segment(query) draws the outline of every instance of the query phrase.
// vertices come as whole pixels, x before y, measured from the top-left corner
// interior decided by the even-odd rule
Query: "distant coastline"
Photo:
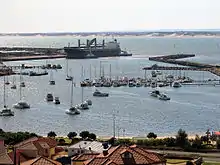
[[[112,37],[110,36],[119,37],[139,37],[137,36],[144,37],[185,37],[220,37],[220,30],[218,31],[154,31],[134,32],[74,32],[67,32],[41,33],[0,33],[0,37],[5,36],[19,36],[23,37],[46,36],[56,37],[63,36],[78,36],[82,37],[97,36]]]

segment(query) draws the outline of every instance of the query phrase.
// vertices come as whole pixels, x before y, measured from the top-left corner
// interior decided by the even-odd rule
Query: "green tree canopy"
[[[96,135],[94,133],[90,133],[88,137],[89,138],[93,140],[96,140]]]
[[[187,143],[188,141],[187,137],[189,136],[187,134],[184,130],[180,129],[179,130],[176,136],[176,141],[177,145],[183,148]]]
[[[80,137],[84,139],[88,138],[90,133],[88,132],[90,131],[82,131],[79,135]]]
[[[72,139],[77,136],[77,133],[75,132],[69,132],[67,136],[69,139]]]
[[[57,136],[55,132],[54,131],[50,131],[47,136],[50,137],[56,138],[55,137]]]
[[[149,132],[147,136],[148,138],[152,138],[156,139],[157,137],[157,135],[155,133],[151,132],[150,133]]]

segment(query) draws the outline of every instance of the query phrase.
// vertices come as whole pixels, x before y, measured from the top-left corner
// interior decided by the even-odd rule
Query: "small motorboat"
[[[3,107],[5,108],[0,111],[0,116],[14,116],[14,112],[9,108],[6,106]]]
[[[66,76],[66,80],[69,81],[70,81],[74,78],[70,76]]]
[[[76,115],[80,114],[80,111],[75,107],[71,107],[71,108],[66,110],[66,114],[72,115]]]
[[[16,89],[17,88],[15,84],[11,86],[11,89]]]
[[[90,107],[92,105],[92,101],[88,99],[85,101]]]
[[[25,87],[25,83],[23,82],[21,82],[20,85],[20,87]]]
[[[83,110],[88,110],[89,108],[89,107],[87,102],[84,102],[77,106],[78,109]]]
[[[154,97],[158,97],[160,94],[161,93],[157,90],[155,90],[151,92],[150,95]]]
[[[160,94],[159,97],[160,100],[166,100],[164,101],[170,100],[170,96],[169,98],[168,96],[164,94]]]
[[[93,96],[98,97],[108,97],[110,95],[107,93],[103,93],[96,89],[94,93],[93,92]]]
[[[55,97],[54,102],[56,104],[60,104],[60,102],[59,97]]]
[[[7,81],[6,80],[5,85],[9,85],[10,83],[11,82]]]
[[[178,88],[182,86],[180,82],[176,81],[175,80],[172,84],[172,87],[177,88]]]
[[[55,81],[54,80],[50,80],[49,83],[51,85],[55,85]]]
[[[135,87],[136,86],[134,82],[132,81],[131,80],[128,84],[129,87]]]
[[[50,93],[48,93],[46,97],[46,101],[50,102],[53,101],[53,95]]]
[[[30,107],[30,106],[27,102],[23,101],[20,101],[12,106],[16,109],[29,109]]]

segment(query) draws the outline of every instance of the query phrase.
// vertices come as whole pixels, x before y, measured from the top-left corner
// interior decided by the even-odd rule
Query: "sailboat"
[[[7,77],[7,81],[6,79],[5,85],[9,85],[10,83],[8,79],[8,75]]]
[[[73,78],[70,76],[68,74],[69,67],[68,66],[68,59],[66,59],[66,68],[67,66],[66,74],[67,72],[66,79],[67,81],[71,81]]]
[[[21,75],[22,71],[21,69],[20,72],[20,87],[25,87],[26,86],[23,80],[22,73]]]
[[[30,105],[26,102],[22,100],[22,90],[21,92],[22,88],[22,84],[23,84],[25,83],[23,82],[24,83],[20,82],[22,81],[21,73],[20,75],[20,81],[19,94],[20,98],[19,102],[13,105],[14,108],[17,109],[29,109],[30,107]]]
[[[81,104],[78,105],[78,108],[81,110],[85,110],[89,109],[88,101],[84,101],[84,89],[85,88],[81,87],[81,91],[82,89],[81,94]],[[83,69],[83,65],[82,68],[82,80],[83,78],[83,74],[84,70]]]
[[[77,108],[73,106],[73,79],[70,81],[72,81],[71,86],[71,95],[70,108],[66,110],[66,114],[75,115],[80,114],[80,112]]]
[[[55,81],[53,79],[53,74],[52,69],[50,73],[50,77],[49,84],[51,85],[55,85]]]
[[[6,86],[5,81],[5,75],[4,77],[4,96],[3,97],[4,107],[0,112],[0,116],[14,116],[14,112],[9,108],[8,107],[6,104],[6,96],[5,98],[6,93],[5,90],[6,92],[5,84]]]
[[[13,77],[13,81],[12,84],[11,89],[16,89],[17,88],[15,82],[16,78],[15,80],[15,77]]]

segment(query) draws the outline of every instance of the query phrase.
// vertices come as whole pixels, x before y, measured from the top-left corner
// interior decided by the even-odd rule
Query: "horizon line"
[[[135,33],[152,32],[220,32],[220,29],[216,29],[215,28],[211,29],[157,29],[153,30],[155,29],[149,30],[130,30],[124,31],[120,30],[116,31],[118,30],[112,31],[89,31],[85,32],[87,31],[82,32],[84,31],[74,32],[66,31],[62,31],[58,32],[60,31],[42,32],[5,32],[1,33],[0,31],[0,34],[42,34],[59,33],[67,33],[71,34],[78,33]]]

